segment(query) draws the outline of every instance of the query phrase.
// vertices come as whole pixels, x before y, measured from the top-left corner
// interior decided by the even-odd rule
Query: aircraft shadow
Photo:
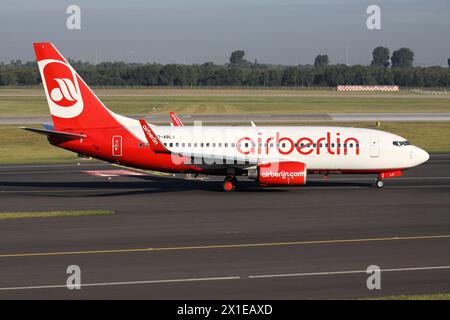
[[[32,195],[42,195],[54,197],[107,197],[146,194],[173,192],[200,191],[217,192],[222,192],[222,181],[215,181],[192,179],[187,179],[176,177],[138,176],[131,176],[140,180],[136,181],[124,181],[116,180],[94,181],[17,181],[0,181],[0,187],[7,187],[11,191],[16,191],[15,188],[23,188],[35,191],[42,189],[42,194],[34,193]],[[287,192],[291,190],[300,190],[303,186],[293,187],[259,187],[257,181],[245,180],[241,180],[238,185],[237,191],[246,193]],[[364,182],[354,182],[350,181],[313,181],[307,182],[306,187],[310,189],[328,187],[366,187],[370,187],[372,183]],[[53,189],[59,192],[52,193]],[[18,193],[25,190],[17,190]],[[92,193],[88,192],[92,189]]]

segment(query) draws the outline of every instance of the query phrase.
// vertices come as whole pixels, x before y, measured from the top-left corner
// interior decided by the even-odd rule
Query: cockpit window
[[[406,141],[393,141],[393,145],[400,147],[405,146],[411,145],[411,143],[410,142],[405,140]]]

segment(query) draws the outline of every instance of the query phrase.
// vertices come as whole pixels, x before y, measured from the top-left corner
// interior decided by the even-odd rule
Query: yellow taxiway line
[[[76,255],[95,254],[133,253],[146,252],[180,251],[185,250],[215,249],[238,248],[276,247],[287,246],[317,245],[324,244],[337,244],[360,243],[367,243],[381,241],[396,241],[419,240],[444,239],[450,239],[450,234],[446,235],[411,236],[395,237],[367,238],[348,239],[326,240],[303,241],[283,242],[254,243],[240,244],[224,244],[210,245],[188,246],[145,248],[118,249],[96,250],[74,251],[46,252],[24,253],[10,253],[0,254],[0,258],[28,257],[51,256]]]

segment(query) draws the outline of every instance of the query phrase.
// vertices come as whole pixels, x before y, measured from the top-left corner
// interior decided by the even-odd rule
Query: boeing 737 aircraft
[[[399,136],[378,130],[356,128],[320,126],[303,126],[261,127],[252,125],[247,127],[227,126],[185,126],[175,114],[171,114],[173,126],[157,126],[149,124],[144,120],[136,120],[116,114],[105,106],[51,43],[35,43],[34,48],[53,123],[52,127],[42,129],[28,128],[23,129],[47,135],[52,145],[91,157],[136,168],[176,173],[188,173],[226,176],[222,188],[229,192],[235,190],[238,176],[246,176],[257,181],[261,186],[304,185],[307,180],[307,173],[341,173],[356,174],[371,173],[377,175],[376,186],[380,188],[384,185],[383,179],[400,176],[403,170],[420,165],[429,159],[428,153]]]

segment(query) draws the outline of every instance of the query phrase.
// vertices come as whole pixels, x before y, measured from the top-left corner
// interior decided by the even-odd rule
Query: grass
[[[63,217],[85,216],[100,215],[107,215],[114,214],[114,211],[108,210],[79,210],[75,211],[53,211],[31,212],[6,212],[0,213],[0,220],[11,219],[36,218],[40,218]]]
[[[391,296],[372,298],[368,298],[368,300],[450,300],[450,293],[439,293],[437,294],[416,295],[405,295]]]
[[[408,139],[411,143],[429,152],[436,153],[443,153],[450,152],[450,122],[432,122],[428,123],[424,122],[383,122],[381,127],[375,127],[374,123],[341,124],[344,126],[350,126],[368,128],[372,128],[393,133]]]
[[[0,150],[0,164],[55,163],[74,163],[80,161],[75,153],[64,150],[53,146],[48,143],[45,136],[25,131],[13,126],[0,126],[0,135],[1,139]],[[314,123],[313,125],[326,125],[370,128],[374,128],[394,133],[406,138],[413,144],[424,149],[429,152],[450,152],[450,122],[435,122],[431,123],[419,122],[383,122],[381,127],[376,128],[374,123],[361,122],[363,123]],[[313,124],[302,124],[305,125],[311,125]]]
[[[0,126],[0,136],[1,140],[0,147],[0,164],[8,164],[51,163],[73,163],[79,161],[77,154],[53,146],[49,144],[45,136],[25,131],[14,126]]]
[[[450,112],[450,95],[419,95],[406,92],[398,93],[342,93],[326,90],[267,90],[197,89],[102,89],[97,91],[101,99],[110,109],[121,114],[132,115],[162,114],[171,111],[187,114],[222,114],[275,113],[302,114],[320,113],[397,112]],[[43,93],[43,89],[0,89],[0,117],[7,116],[49,115],[47,103]]]

